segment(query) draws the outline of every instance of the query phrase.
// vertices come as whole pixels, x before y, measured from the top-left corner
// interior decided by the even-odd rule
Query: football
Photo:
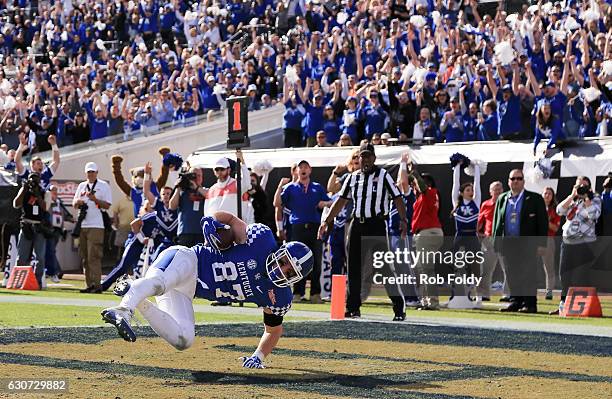
[[[217,232],[221,240],[220,247],[221,250],[226,249],[232,246],[234,242],[234,237],[233,233],[231,229],[217,229]]]

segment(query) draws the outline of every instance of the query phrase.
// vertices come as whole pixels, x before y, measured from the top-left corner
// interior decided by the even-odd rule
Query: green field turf
[[[540,297],[538,304],[539,314],[499,313],[499,297],[493,297],[491,302],[485,302],[482,310],[454,310],[442,309],[436,312],[423,312],[408,308],[407,313],[408,320],[416,320],[434,317],[471,320],[514,321],[608,327],[612,327],[612,296],[600,296],[604,318],[563,318],[547,315],[548,311],[555,309],[558,305],[558,299],[547,301]],[[0,326],[5,327],[95,325],[103,324],[99,318],[100,307],[88,306],[21,304],[0,302]],[[77,291],[84,286],[83,280],[62,280],[62,283],[70,284],[72,287],[51,287],[41,291],[27,291],[0,289],[0,300],[5,296],[18,297],[59,298],[74,300],[120,301],[111,291],[100,294],[82,294]],[[372,299],[362,306],[362,317],[392,317],[393,313],[389,300],[384,297],[384,290],[374,290]],[[205,312],[196,312],[196,322],[260,321],[259,317],[246,314],[209,314]],[[293,304],[292,309],[300,311],[321,312],[313,318],[324,319],[329,317],[330,303],[316,304],[301,302]],[[208,305],[209,301],[195,298],[194,305]],[[256,308],[255,304],[245,304],[245,308]],[[446,301],[448,297],[441,297],[441,302]],[[296,319],[305,319],[300,316]],[[288,317],[293,317],[290,312]]]
[[[39,327],[62,326],[88,326],[105,325],[100,316],[101,307],[79,306],[28,304],[14,303],[12,304],[4,304],[0,309],[0,327],[4,328],[13,327]],[[257,322],[261,321],[261,317],[249,315],[225,314],[209,314],[201,312],[196,312],[195,317],[196,323],[244,322]],[[288,317],[287,320],[302,320],[305,318],[297,317]],[[146,321],[140,317],[141,325],[147,325]]]

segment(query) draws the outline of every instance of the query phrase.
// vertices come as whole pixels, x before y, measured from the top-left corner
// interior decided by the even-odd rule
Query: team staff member
[[[348,269],[349,289],[347,303],[346,317],[360,317],[362,272],[363,266],[369,263],[373,263],[373,251],[389,251],[386,242],[386,219],[388,219],[390,199],[392,199],[399,213],[401,236],[406,237],[407,228],[406,209],[400,193],[392,178],[385,169],[375,166],[376,155],[373,145],[366,143],[361,145],[359,152],[360,160],[360,169],[354,172],[345,180],[340,192],[340,196],[334,203],[330,212],[319,228],[319,238],[331,232],[334,219],[351,198],[354,204],[348,236]],[[405,321],[405,305],[403,295],[398,286],[392,287],[384,284],[393,303],[394,321]],[[386,265],[384,272],[389,273],[391,265]],[[379,237],[383,240],[373,240],[373,237]],[[366,236],[371,238],[362,241]],[[361,248],[368,244],[368,248]]]
[[[101,278],[101,264],[103,252],[104,230],[104,221],[102,211],[110,208],[112,201],[112,196],[110,187],[108,183],[97,178],[98,174],[98,167],[94,162],[88,162],[85,167],[85,171],[88,179],[80,183],[75,193],[73,200],[73,207],[79,209],[86,203],[87,209],[85,218],[82,223],[79,238],[79,254],[82,260],[85,271],[86,283],[87,288],[80,291],[83,293],[102,293],[100,284]]]
[[[310,164],[305,160],[298,162],[298,181],[283,186],[280,195],[275,195],[275,207],[285,207],[291,211],[289,219],[292,232],[292,240],[302,242],[313,252],[315,259],[314,265],[311,275],[311,281],[310,302],[315,303],[321,303],[320,293],[321,289],[320,282],[322,243],[317,237],[317,227],[321,219],[321,209],[332,204],[326,191],[319,183],[311,181],[310,177],[312,170]],[[305,284],[307,276],[294,285],[294,300],[300,300],[305,294]]]
[[[416,199],[413,209],[412,230],[415,235],[414,241],[416,250],[423,253],[434,252],[438,250],[443,244],[443,234],[439,217],[439,194],[432,176],[425,173],[419,174],[412,163],[408,158],[408,168],[410,185],[416,193]],[[421,304],[417,308],[420,310],[439,310],[439,302],[436,285],[432,284],[421,284],[418,289],[419,297]],[[420,257],[415,266],[419,274],[426,274],[431,277],[435,275],[435,264],[424,257]]]
[[[537,247],[545,247],[548,230],[548,216],[545,204],[541,195],[524,189],[524,175],[522,170],[515,169],[510,172],[508,184],[511,190],[500,195],[496,203],[493,228],[493,234],[495,247],[500,249],[507,269],[507,274],[510,293],[510,306],[499,310],[507,312],[537,313],[537,305],[536,268],[535,261],[537,257]]]

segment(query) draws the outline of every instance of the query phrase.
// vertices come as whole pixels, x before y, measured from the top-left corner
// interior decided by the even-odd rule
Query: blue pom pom
[[[175,170],[180,170],[180,167],[181,169],[183,163],[183,159],[180,154],[176,153],[169,153],[163,156],[163,164],[168,167],[173,166]]]
[[[455,153],[450,156],[451,167],[453,168],[462,161],[462,168],[467,168],[470,164],[470,159],[465,156],[465,155],[459,153]]]

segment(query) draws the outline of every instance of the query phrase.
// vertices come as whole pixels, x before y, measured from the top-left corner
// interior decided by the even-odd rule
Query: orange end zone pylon
[[[346,275],[333,275],[332,278],[331,308],[331,320],[343,320],[345,317],[346,284]]]
[[[40,288],[34,273],[34,267],[30,266],[15,266],[11,268],[10,276],[6,288],[10,289],[29,290],[39,290]]]

